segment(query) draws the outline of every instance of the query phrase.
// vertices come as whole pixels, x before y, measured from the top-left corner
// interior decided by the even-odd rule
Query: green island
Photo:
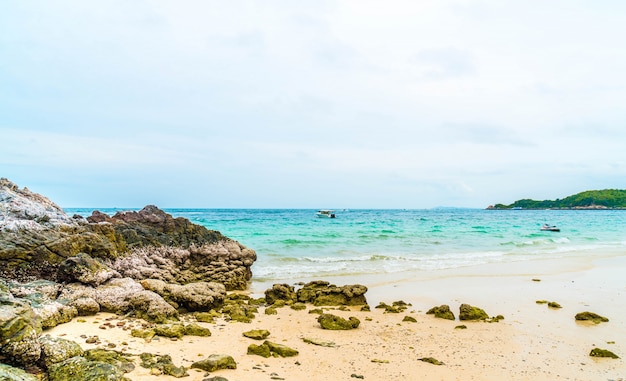
[[[508,209],[561,209],[587,210],[610,209],[626,209],[626,190],[614,189],[607,189],[603,190],[593,190],[581,192],[562,199],[537,201],[538,200],[526,199],[518,200],[509,205],[501,204],[490,205],[487,209],[505,210]]]

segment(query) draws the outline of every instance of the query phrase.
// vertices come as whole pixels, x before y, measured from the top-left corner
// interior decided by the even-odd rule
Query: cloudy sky
[[[428,208],[440,206],[483,207],[496,202],[509,203],[521,198],[555,199],[586,190],[626,187],[626,1],[541,0],[279,1],[160,1],[4,0],[0,4],[0,176],[48,197],[63,207],[140,207],[151,203],[161,207],[288,208]]]

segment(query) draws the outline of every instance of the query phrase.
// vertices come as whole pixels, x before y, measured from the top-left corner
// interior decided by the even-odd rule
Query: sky
[[[483,208],[496,203],[509,204],[521,198],[556,199],[587,190],[626,189],[626,1],[540,0],[275,1],[109,0],[0,0],[0,176],[45,196],[62,207],[141,207],[152,203],[162,208],[412,208],[458,207]]]

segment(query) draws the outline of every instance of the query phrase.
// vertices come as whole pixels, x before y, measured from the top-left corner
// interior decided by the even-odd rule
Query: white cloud
[[[450,204],[447,199],[464,206],[484,206],[486,197],[545,188],[546,182],[568,193],[603,185],[622,188],[625,116],[622,110],[626,92],[626,54],[620,37],[626,34],[626,18],[623,3],[593,4],[583,1],[526,2],[474,0],[420,1],[324,1],[311,3],[231,1],[226,3],[209,1],[84,2],[69,0],[54,2],[8,2],[0,17],[0,104],[2,143],[0,162],[14,172],[39,174],[37,168],[91,168],[143,182],[138,170],[154,175],[159,167],[184,183],[250,200],[251,206],[263,206],[282,198],[275,195],[285,190],[284,202],[294,206],[312,196],[291,184],[328,176],[344,185],[325,195],[350,200],[355,188],[370,190],[361,197],[362,207],[385,206],[379,194],[398,192],[392,198],[419,206]],[[245,192],[245,178],[268,182],[261,190]],[[367,194],[375,195],[380,205],[368,205]]]

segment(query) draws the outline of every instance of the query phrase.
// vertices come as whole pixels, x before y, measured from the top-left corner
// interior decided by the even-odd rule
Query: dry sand
[[[368,286],[367,298],[372,308],[371,312],[332,310],[328,312],[345,317],[356,316],[361,322],[360,328],[349,331],[322,330],[310,310],[296,311],[287,307],[278,309],[278,315],[265,315],[262,307],[252,323],[233,323],[218,319],[215,324],[199,323],[211,330],[212,336],[203,338],[188,336],[176,341],[162,337],[148,342],[130,336],[130,331],[118,327],[101,329],[102,323],[109,322],[113,327],[121,319],[128,325],[139,325],[139,321],[130,322],[114,315],[104,313],[85,318],[86,322],[73,321],[44,332],[76,341],[86,350],[97,346],[85,343],[83,335],[100,337],[104,348],[108,342],[116,344],[116,349],[135,354],[146,352],[171,355],[175,365],[189,366],[194,362],[216,353],[230,354],[237,363],[237,369],[215,371],[209,376],[221,376],[231,381],[264,380],[355,380],[357,375],[369,380],[626,380],[626,255],[580,256],[564,259],[489,265],[462,269],[393,275],[326,279],[337,285],[359,283]],[[261,343],[241,336],[243,331],[267,328],[271,333],[267,340],[299,350],[299,356],[287,358],[266,358],[246,354],[248,345]],[[462,302],[483,308],[490,316],[503,315],[506,319],[496,323],[458,321],[458,308]],[[430,307],[447,303],[457,317],[456,321],[438,319],[425,313]],[[585,311],[591,311],[610,318],[610,322],[598,324],[575,322],[574,314]],[[374,308],[380,301],[390,304],[399,299],[413,305],[398,315]],[[169,376],[151,376],[148,370],[138,367],[127,376],[134,380],[175,380]],[[596,347],[610,350],[622,358],[612,359],[590,357],[589,352]],[[335,348],[304,343],[304,337],[335,343]],[[206,372],[189,369],[187,380],[201,380],[207,376]],[[251,284],[251,294],[257,295],[270,285],[258,282]],[[563,308],[552,309],[536,300],[557,301]],[[444,363],[439,366],[420,361],[423,357],[432,357]],[[416,318],[417,322],[402,322],[406,315]],[[463,323],[468,329],[454,329]]]

